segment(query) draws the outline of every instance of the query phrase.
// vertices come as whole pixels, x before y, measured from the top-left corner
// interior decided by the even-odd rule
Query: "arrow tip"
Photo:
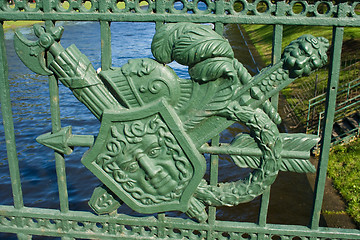
[[[59,152],[67,155],[71,154],[73,150],[72,148],[68,146],[67,141],[67,140],[71,135],[72,130],[71,126],[67,126],[69,127],[62,128],[59,132],[53,133],[46,133],[37,137],[36,140],[39,143],[50,148]]]

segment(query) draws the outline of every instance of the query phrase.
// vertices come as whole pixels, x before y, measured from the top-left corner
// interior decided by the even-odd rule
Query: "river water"
[[[47,78],[33,73],[23,65],[16,55],[13,48],[13,32],[9,31],[6,35],[6,46],[9,65],[9,77],[17,147],[25,206],[58,209],[59,205],[54,155],[52,150],[39,144],[34,140],[37,136],[51,131],[51,121]],[[269,209],[268,222],[307,225],[310,217],[312,200],[312,191],[304,174],[280,173],[278,178],[272,187]],[[132,58],[139,58],[152,57],[150,46],[152,38],[155,32],[155,25],[151,23],[112,23],[112,52],[113,66],[121,66]],[[73,153],[66,157],[66,167],[70,209],[92,211],[87,203],[91,196],[93,189],[100,184],[99,180],[81,164],[80,159],[87,148],[76,147]],[[86,22],[78,23],[61,23],[65,28],[61,42],[64,47],[68,47],[73,43],[90,59],[95,69],[100,68],[100,29],[98,23]],[[62,126],[72,126],[73,134],[88,135],[97,135],[100,125],[99,121],[76,99],[68,89],[60,85],[60,102]],[[250,56],[248,48],[244,42],[238,25],[227,25],[225,29],[225,34],[233,48],[236,58],[246,66],[252,75],[256,74],[257,70],[262,67],[261,60],[256,56]],[[257,198],[251,202],[230,208],[224,207],[218,208],[217,219],[222,220],[256,222],[261,198]],[[3,125],[0,129],[0,205],[13,205],[12,197],[6,154]],[[219,182],[234,181],[245,176],[248,171],[240,169],[235,171],[234,164],[229,161],[220,161]],[[234,125],[224,132],[221,139],[226,142],[244,129],[239,125]],[[181,78],[188,78],[187,67],[175,63],[170,64]],[[30,28],[24,28],[20,31],[28,38],[34,38]],[[119,211],[133,215],[139,215],[123,205]],[[168,215],[186,217],[183,213],[170,213]],[[11,239],[6,235],[0,235],[1,239]]]

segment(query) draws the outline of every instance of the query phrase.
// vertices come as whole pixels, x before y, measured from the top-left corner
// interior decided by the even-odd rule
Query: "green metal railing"
[[[360,27],[359,1],[339,3],[335,4],[331,1],[310,3],[303,1],[281,1],[259,0],[250,2],[243,0],[196,0],[192,1],[182,0],[146,0],[147,7],[141,9],[139,0],[93,0],[87,1],[77,0],[65,1],[70,6],[65,8],[64,1],[54,0],[36,0],[35,6],[30,6],[27,1],[15,0],[11,4],[5,0],[0,0],[0,44],[1,49],[0,70],[1,109],[3,117],[7,151],[14,201],[14,206],[0,205],[0,232],[16,233],[19,239],[29,239],[33,235],[41,235],[59,237],[66,239],[84,238],[91,239],[250,239],[360,239],[360,231],[352,229],[324,228],[319,225],[324,193],[332,129],[334,118],[339,76],[340,60],[344,31],[345,27]],[[318,166],[312,215],[308,226],[267,224],[267,216],[270,192],[270,187],[263,194],[257,223],[222,221],[216,220],[216,207],[209,207],[209,220],[203,224],[186,219],[170,217],[162,213],[155,216],[139,218],[116,213],[104,216],[98,216],[89,212],[69,210],[69,204],[66,180],[64,155],[55,151],[56,172],[58,179],[60,210],[24,207],[11,106],[3,23],[11,20],[37,20],[44,21],[47,28],[53,27],[56,21],[93,21],[100,22],[101,34],[101,59],[102,71],[112,67],[110,22],[155,22],[159,28],[163,23],[178,22],[213,23],[217,32],[222,34],[225,24],[231,23],[244,24],[273,24],[273,62],[277,62],[281,56],[283,29],[284,25],[332,26],[333,32],[328,87],[324,117],[326,121],[322,133],[323,142]],[[51,75],[49,80],[52,132],[57,132],[61,130],[58,81]],[[210,184],[217,185],[218,156],[212,154]],[[212,140],[213,145],[219,145],[219,136]],[[199,3],[207,5],[205,10],[199,9]],[[272,102],[277,106],[277,99],[273,97]],[[181,4],[181,8],[175,8],[173,4]],[[119,8],[119,3],[125,4],[125,8]],[[89,10],[83,5],[91,3]],[[325,10],[319,10],[320,3]]]
[[[333,136],[331,139],[332,141],[333,146],[342,142],[346,142],[347,139],[350,138],[358,136],[359,132],[359,128],[354,128],[347,131],[346,131],[337,136]],[[337,121],[345,117],[345,116],[344,112],[351,111],[355,111],[359,109],[359,99],[358,99],[360,96],[357,97],[351,100],[353,100],[357,99],[357,101],[335,111],[335,121]],[[322,123],[324,119],[324,112],[319,113],[318,132],[321,132]],[[343,103],[346,104],[346,102]]]
[[[350,114],[351,114],[359,108],[360,99],[360,95],[356,95],[360,85],[359,79],[355,79],[344,85],[340,87],[340,89],[337,94],[337,104],[335,112],[335,121],[340,120]],[[326,99],[326,94],[321,94],[309,100],[306,130],[307,133],[312,133],[316,134],[320,136],[321,132],[323,128],[323,124],[325,111],[323,110],[323,106]],[[339,142],[344,137],[357,135],[358,129],[352,129],[347,132],[344,132],[341,136],[337,136],[336,142],[334,137],[332,137],[332,142],[335,143]],[[318,115],[315,116],[311,113],[315,113]],[[316,124],[311,124],[312,121]]]
[[[358,95],[341,103],[338,105],[338,109],[335,112],[335,122],[340,120],[348,116],[356,111],[360,108],[360,95]],[[332,144],[336,145],[337,144],[345,140],[345,139],[353,137],[358,136],[359,132],[359,128],[353,128],[343,132],[343,133],[337,136],[333,136],[331,140],[332,140]],[[319,117],[317,127],[317,134],[320,135],[322,129],[322,125],[324,120],[324,111],[323,111],[319,113]]]
[[[355,96],[352,92],[357,90],[360,85],[359,79],[355,79],[341,86],[338,93],[337,94],[338,102],[344,102],[349,100],[349,98],[353,98]],[[309,99],[307,114],[307,131],[311,130],[310,129],[310,119],[314,117],[310,117],[311,113],[315,110],[312,110],[318,106],[323,106],[326,99],[326,95],[325,93],[317,96],[313,98]]]

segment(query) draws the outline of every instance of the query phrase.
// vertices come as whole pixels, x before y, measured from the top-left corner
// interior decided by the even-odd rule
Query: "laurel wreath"
[[[234,94],[227,98],[222,107],[213,108],[214,115],[220,115],[234,121],[241,122],[250,128],[250,134],[241,134],[232,141],[231,148],[257,148],[261,150],[261,156],[230,155],[233,161],[239,168],[249,167],[254,169],[247,178],[227,183],[220,183],[216,186],[211,186],[203,179],[190,201],[189,216],[204,220],[203,210],[205,205],[218,206],[233,206],[243,202],[247,202],[262,194],[275,180],[279,170],[301,172],[314,172],[316,168],[309,162],[302,159],[280,157],[283,149],[307,151],[319,140],[313,137],[305,137],[301,134],[288,138],[284,135],[280,134],[276,124],[280,123],[280,117],[269,101],[265,101],[261,107],[264,109],[240,104],[239,97]],[[252,78],[242,64],[235,59],[232,49],[228,41],[218,34],[208,25],[204,25],[188,23],[178,23],[176,24],[166,24],[158,30],[153,39],[152,46],[152,52],[157,61],[165,64],[174,61],[187,66],[191,79],[201,84],[215,81],[220,78],[227,79],[230,83],[239,88],[248,84]],[[296,47],[309,41],[310,37],[296,40],[296,44],[291,45],[288,51],[293,51]],[[279,81],[286,80],[290,76],[279,75]],[[318,46],[314,46],[313,56],[317,54]],[[284,57],[286,64],[290,61],[285,60],[289,58],[288,54]],[[312,68],[318,66],[313,64]],[[322,64],[326,59],[322,59]]]

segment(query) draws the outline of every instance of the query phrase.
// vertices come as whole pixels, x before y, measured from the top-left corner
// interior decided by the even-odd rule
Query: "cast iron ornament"
[[[250,201],[264,192],[275,180],[279,171],[314,172],[316,168],[308,161],[310,149],[319,141],[316,136],[301,134],[280,134],[277,126],[282,120],[269,101],[271,97],[297,78],[308,74],[326,64],[329,42],[324,38],[305,35],[292,42],[285,48],[281,60],[275,64],[267,67],[254,77],[236,60],[228,41],[214,31],[210,26],[190,23],[178,23],[163,25],[155,34],[151,47],[154,59],[133,59],[120,68],[114,68],[96,73],[89,60],[73,44],[65,50],[59,43],[63,31],[62,27],[47,29],[35,24],[34,28],[38,41],[29,41],[18,32],[14,38],[16,52],[25,65],[38,74],[53,75],[72,91],[75,96],[101,121],[101,129],[93,145],[93,136],[72,136],[70,126],[57,133],[49,133],[38,137],[38,142],[65,154],[71,154],[73,146],[91,146],[90,150],[82,157],[82,163],[102,181],[103,185],[95,189],[89,204],[97,214],[113,213],[123,202],[139,213],[154,213],[168,211],[181,211],[201,222],[207,220],[206,206],[233,206]],[[206,167],[205,152],[228,154],[239,168],[254,168],[247,178],[232,182],[222,183],[212,186],[204,178]],[[211,146],[206,142],[235,122],[239,122],[250,128],[250,133],[241,133],[229,144]],[[187,66],[191,79],[180,79],[167,64],[174,61]],[[54,57],[47,63],[45,53],[50,53]]]

